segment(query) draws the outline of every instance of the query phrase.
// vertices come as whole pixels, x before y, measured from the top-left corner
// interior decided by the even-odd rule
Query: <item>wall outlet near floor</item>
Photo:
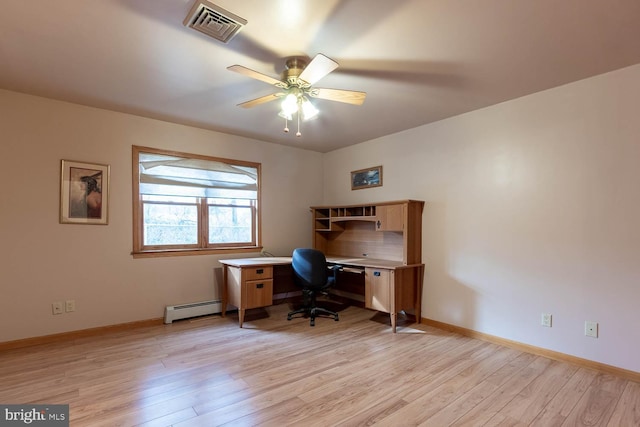
[[[63,314],[64,311],[62,302],[53,302],[52,305],[52,314],[56,315],[59,314]]]
[[[585,321],[585,336],[596,338],[598,338],[598,324],[597,322],[589,321]]]
[[[547,327],[551,327],[552,325],[552,315],[549,313],[542,313],[541,316],[541,325]]]
[[[76,300],[66,300],[65,303],[65,311],[68,312],[73,312],[76,310],[75,301]]]

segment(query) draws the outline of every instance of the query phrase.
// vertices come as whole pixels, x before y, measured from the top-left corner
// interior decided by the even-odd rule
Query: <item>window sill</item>
[[[249,247],[237,247],[222,249],[190,249],[178,250],[174,249],[170,250],[158,250],[139,252],[132,252],[133,259],[142,258],[170,257],[183,256],[212,255],[231,254],[236,253],[261,252],[262,247],[251,246]]]

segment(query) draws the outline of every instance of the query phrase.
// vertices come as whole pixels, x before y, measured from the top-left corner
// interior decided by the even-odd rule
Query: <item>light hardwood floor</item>
[[[391,334],[388,317],[355,306],[341,310],[339,323],[323,317],[311,329],[307,319],[286,320],[287,304],[248,313],[243,330],[237,326],[237,315],[216,316],[146,327],[0,352],[0,403],[70,404],[71,426],[189,426],[244,425],[357,426],[374,424],[385,426],[577,426],[640,426],[640,384],[612,375],[545,358],[426,326],[399,322],[398,334]]]

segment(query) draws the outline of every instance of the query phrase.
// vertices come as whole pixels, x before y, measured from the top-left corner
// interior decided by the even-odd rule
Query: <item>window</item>
[[[133,256],[187,255],[208,253],[257,251],[261,249],[259,204],[260,196],[260,164],[256,163],[218,158],[133,146],[133,207],[134,223]]]

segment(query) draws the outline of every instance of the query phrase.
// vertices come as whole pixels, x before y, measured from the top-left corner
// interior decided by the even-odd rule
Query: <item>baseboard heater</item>
[[[164,323],[169,324],[176,320],[178,320],[200,316],[221,313],[222,309],[222,304],[220,300],[212,300],[186,304],[170,306],[166,306],[165,310]]]

